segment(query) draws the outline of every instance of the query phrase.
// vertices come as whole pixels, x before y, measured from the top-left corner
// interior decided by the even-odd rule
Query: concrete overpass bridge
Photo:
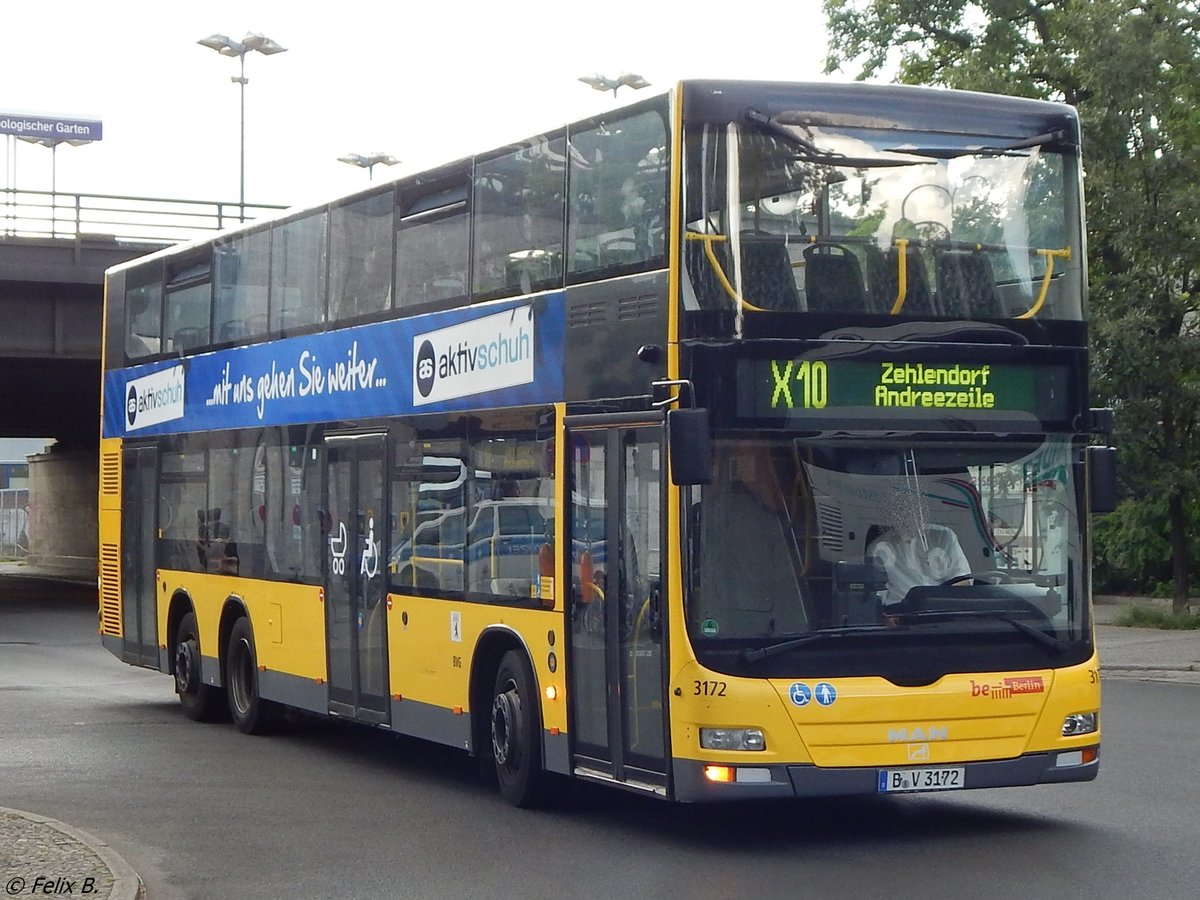
[[[103,275],[106,268],[175,243],[214,232],[279,208],[224,202],[57,193],[6,189],[0,192],[0,437],[52,437],[58,442],[49,457],[74,463],[56,469],[46,479],[29,521],[46,520],[46,547],[70,519],[81,520],[79,502],[90,492],[90,509],[95,510],[95,480],[100,414],[99,397]],[[65,492],[66,482],[82,481],[89,487]],[[31,496],[40,481],[31,468]],[[76,553],[48,553],[48,557],[75,557]],[[94,526],[90,552],[94,572]],[[31,554],[38,537],[30,533]],[[87,541],[72,540],[71,544],[86,547]]]

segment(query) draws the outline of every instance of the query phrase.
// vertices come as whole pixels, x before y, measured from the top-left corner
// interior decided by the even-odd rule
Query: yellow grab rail
[[[697,240],[703,242],[706,256],[710,265],[728,296],[736,303],[748,310],[765,312],[769,310],[755,305],[739,296],[735,289],[729,281],[720,264],[712,247],[714,242],[727,241],[727,236],[719,234],[703,234],[688,232],[685,236],[687,240]]]
[[[907,293],[907,248],[910,240],[906,238],[895,238],[894,243],[898,250],[898,289],[896,299],[890,311],[893,316],[899,314],[905,302]]]
[[[1014,318],[1020,319],[1031,319],[1039,312],[1045,301],[1053,274],[1055,258],[1061,258],[1065,260],[1070,260],[1071,256],[1070,246],[1059,249],[1037,249],[1036,252],[1045,258],[1045,269],[1039,294],[1031,308]]]

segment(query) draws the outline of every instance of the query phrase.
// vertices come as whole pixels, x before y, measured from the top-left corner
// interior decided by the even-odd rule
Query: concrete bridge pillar
[[[29,457],[29,507],[28,524],[29,550],[27,561],[29,565],[53,570],[69,577],[95,578],[98,572],[98,477],[96,452],[89,450],[51,450]]]

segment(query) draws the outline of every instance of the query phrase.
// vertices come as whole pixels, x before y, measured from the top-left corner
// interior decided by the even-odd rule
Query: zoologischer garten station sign
[[[49,143],[64,142],[89,142],[102,140],[102,122],[98,120],[36,114],[0,112],[0,134],[14,135],[20,138],[45,141]]]

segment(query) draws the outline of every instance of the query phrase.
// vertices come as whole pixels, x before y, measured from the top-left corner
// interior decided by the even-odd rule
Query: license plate
[[[878,774],[878,792],[884,792],[954,790],[963,788],[965,771],[964,767],[924,767],[919,768],[880,770]]]

